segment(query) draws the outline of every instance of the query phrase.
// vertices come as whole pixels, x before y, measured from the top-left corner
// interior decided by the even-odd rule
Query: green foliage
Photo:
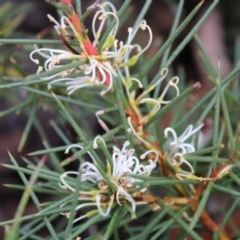
[[[12,103],[12,107],[0,112],[2,120],[9,114],[23,112],[27,115],[27,120],[17,149],[21,152],[27,143],[31,130],[35,128],[45,148],[39,149],[25,156],[26,167],[20,166],[10,153],[11,164],[3,166],[18,172],[24,185],[6,185],[24,191],[14,219],[2,222],[0,226],[6,226],[5,240],[23,239],[77,239],[82,236],[86,239],[170,239],[176,231],[181,238],[202,239],[198,232],[203,229],[209,229],[213,234],[214,239],[230,239],[225,231],[225,226],[229,225],[236,237],[240,238],[240,232],[235,225],[232,215],[239,207],[239,166],[239,119],[238,112],[240,104],[239,91],[237,91],[240,66],[238,62],[231,72],[221,80],[221,63],[215,71],[200,40],[196,34],[201,25],[218,3],[214,1],[183,40],[172,52],[172,44],[201,8],[202,2],[198,4],[186,18],[180,23],[184,1],[180,0],[175,13],[175,20],[169,37],[150,60],[146,52],[153,38],[151,29],[143,19],[152,2],[147,0],[127,37],[116,42],[116,32],[120,27],[131,1],[126,0],[117,12],[112,4],[90,7],[83,16],[90,19],[89,12],[96,13],[92,28],[87,30],[94,35],[94,42],[85,37],[86,31],[81,32],[77,31],[75,19],[71,19],[75,12],[63,0],[60,5],[50,1],[58,7],[61,15],[67,14],[59,23],[51,17],[48,18],[56,25],[58,39],[0,39],[0,49],[16,43],[25,45],[24,50],[39,67],[37,73],[27,76],[23,73],[12,76],[4,72],[0,87],[5,100]],[[199,101],[194,94],[200,87],[199,83],[191,84],[174,75],[170,65],[193,37],[199,49],[201,61],[213,86]],[[218,192],[230,197],[232,204],[230,208],[222,210],[223,219],[219,226],[206,211],[209,198]],[[41,110],[56,117],[50,121],[51,127],[62,142],[62,146],[52,147],[52,139],[45,127],[46,122],[37,114]],[[208,140],[202,131],[203,123],[207,118],[213,120],[212,135]],[[30,196],[38,210],[37,214],[23,215]],[[138,31],[146,33],[147,38],[145,46],[138,45]],[[89,119],[94,119],[106,132],[100,136]],[[161,60],[156,77],[150,78],[149,72]],[[48,202],[40,202],[39,193],[48,197]],[[77,1],[77,12],[81,12],[81,1]],[[68,134],[69,129],[75,133],[74,138]],[[69,153],[65,160],[61,152]],[[134,58],[136,62],[131,62],[132,68],[128,63]],[[94,22],[99,21],[96,28]],[[42,234],[46,229],[47,235]]]

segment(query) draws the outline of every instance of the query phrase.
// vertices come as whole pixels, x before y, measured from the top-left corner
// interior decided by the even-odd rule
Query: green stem
[[[29,96],[26,100],[19,104],[13,107],[12,107],[0,112],[0,117],[2,117],[15,112],[20,110],[31,104],[34,100],[33,96]]]
[[[22,134],[18,147],[18,152],[21,152],[27,140],[27,138],[30,132],[32,126],[35,120],[36,116],[37,104],[38,106],[37,102],[34,102],[31,109],[30,114],[29,112],[28,120]]]
[[[66,70],[77,67],[87,62],[88,61],[75,61],[73,62],[65,65],[61,67],[57,68],[47,71],[42,72],[38,74],[34,74],[27,77],[25,81],[18,82],[7,84],[0,85],[0,89],[7,89],[14,88],[22,86],[26,86],[38,83],[43,83],[51,81],[51,79],[40,79],[42,78],[59,73]],[[33,80],[36,78],[37,78],[37,80]]]
[[[170,217],[176,221],[180,226],[183,230],[185,230],[188,235],[190,236],[195,240],[202,240],[202,239],[196,232],[189,228],[189,226],[179,217],[181,216],[177,217],[176,216],[175,211],[174,213],[171,209],[167,209],[169,210],[167,211]],[[165,209],[167,206],[166,207],[164,203],[160,198],[158,201],[159,206],[163,209]]]
[[[62,41],[60,40],[42,39],[0,39],[0,44],[62,44]]]
[[[235,145],[233,132],[231,124],[230,118],[226,101],[224,94],[224,87],[221,87],[221,83],[220,82],[216,83],[219,84],[219,94],[222,107],[223,113],[225,119],[227,132],[228,134],[229,140],[231,151],[231,153],[234,153],[235,151]]]
[[[218,72],[216,82],[216,93],[215,110],[214,122],[213,137],[213,145],[217,145],[219,140],[219,132],[220,108],[220,90],[221,92],[220,86],[221,78],[220,63],[218,66]],[[214,150],[216,151],[213,151],[212,156],[217,156],[218,154],[218,150]],[[216,168],[216,165],[213,161],[212,167],[215,168]]]
[[[191,222],[189,226],[189,229],[194,229],[194,228],[197,223],[198,222],[203,210],[204,210],[208,199],[212,188],[213,186],[213,182],[210,182],[207,187],[204,191],[202,195],[203,195],[203,196],[193,217],[191,220]]]

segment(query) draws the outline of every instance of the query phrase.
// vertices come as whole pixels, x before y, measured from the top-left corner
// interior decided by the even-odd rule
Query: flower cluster
[[[134,65],[137,61],[140,55],[148,49],[152,41],[152,33],[150,28],[147,24],[145,20],[139,23],[136,27],[128,29],[128,37],[126,43],[120,42],[116,38],[119,22],[116,9],[111,3],[106,2],[102,4],[97,4],[93,7],[98,8],[93,19],[92,28],[94,39],[92,44],[88,38],[87,39],[86,32],[80,30],[79,24],[73,24],[72,17],[61,16],[60,24],[52,16],[48,15],[49,19],[54,22],[56,31],[60,37],[71,51],[47,48],[39,48],[31,52],[30,57],[36,64],[39,64],[39,60],[32,57],[36,52],[46,59],[44,66],[45,70],[48,71],[61,67],[66,61],[70,61],[79,60],[86,61],[86,64],[80,65],[77,67],[63,71],[57,74],[51,75],[44,79],[55,79],[49,83],[48,88],[50,89],[52,84],[58,82],[65,82],[67,86],[67,90],[69,95],[78,89],[85,87],[104,85],[108,88],[100,93],[103,95],[113,87],[113,78],[118,76],[121,71],[120,69],[125,67],[125,71],[128,75],[128,66]],[[143,30],[148,30],[149,34],[149,40],[147,45],[143,48],[138,44],[132,43],[133,40],[139,29]],[[101,46],[99,46],[100,40],[103,34],[103,31],[106,19],[112,17],[115,24],[108,36]],[[73,34],[79,44],[80,50],[80,54],[65,40]],[[71,76],[71,73],[76,73],[77,76]],[[38,73],[44,68],[40,67]],[[96,21],[100,21],[99,25]]]
[[[148,164],[140,164],[140,160],[134,155],[135,149],[128,149],[129,143],[127,140],[123,145],[122,149],[113,146],[112,159],[107,161],[106,168],[102,169],[101,167],[92,156],[93,162],[94,163],[86,162],[81,165],[80,172],[71,171],[63,173],[60,178],[61,182],[60,186],[75,193],[76,189],[67,182],[65,178],[71,175],[80,176],[81,184],[87,183],[92,186],[92,191],[84,191],[80,190],[78,200],[82,202],[76,207],[76,211],[82,208],[96,206],[98,210],[93,213],[99,213],[103,216],[108,216],[114,204],[121,205],[125,203],[131,203],[131,211],[132,217],[135,217],[136,204],[143,204],[147,202],[136,202],[134,198],[146,191],[146,187],[141,188],[139,184],[143,181],[134,177],[134,175],[149,176],[156,165],[158,154],[154,151],[148,151],[140,156],[141,159],[145,159],[147,155],[154,153],[156,157],[154,160],[148,158]],[[74,222],[78,221],[91,215],[92,211],[75,219]],[[104,145],[105,143],[102,138],[96,137],[93,145],[96,149],[98,140],[103,141]],[[83,148],[79,145],[72,145],[67,149],[67,153],[71,147],[76,147]],[[62,205],[61,207],[65,206],[68,202]],[[136,191],[132,190],[136,189]]]

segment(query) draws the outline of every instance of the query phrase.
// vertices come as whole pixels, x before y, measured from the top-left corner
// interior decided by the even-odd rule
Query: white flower
[[[175,152],[179,149],[181,149],[181,153],[184,154],[196,151],[194,146],[193,141],[190,143],[186,143],[186,139],[187,140],[201,129],[204,125],[202,122],[196,129],[193,129],[193,125],[189,125],[185,131],[178,137],[174,129],[169,127],[164,130],[164,134],[166,138],[170,137],[168,136],[169,132],[170,132],[173,138],[173,142],[171,139],[170,146],[172,147],[172,151],[176,151]]]
[[[116,72],[108,61],[103,61],[100,56],[90,55],[85,50],[85,48],[81,42],[79,35],[74,28],[74,27],[66,16],[63,16],[60,21],[62,23],[60,24],[52,17],[49,14],[48,16],[55,24],[55,29],[59,35],[64,34],[64,37],[71,36],[67,29],[67,25],[64,23],[66,22],[73,32],[79,41],[79,44],[82,50],[82,53],[73,53],[69,51],[59,49],[43,48],[36,49],[30,53],[30,59],[38,65],[40,61],[32,56],[37,53],[46,59],[44,66],[45,71],[49,71],[58,68],[62,66],[64,61],[84,60],[88,60],[88,63],[87,63],[75,68],[66,70],[59,73],[48,76],[42,79],[52,79],[57,77],[61,77],[54,80],[47,85],[50,90],[52,84],[58,82],[66,82],[68,93],[70,95],[76,90],[83,87],[89,87],[93,86],[106,85],[107,89],[101,92],[102,95],[111,89],[113,84],[113,76],[117,76]],[[75,73],[80,77],[65,77],[71,73]]]
[[[152,32],[150,28],[147,24],[145,20],[141,21],[138,25],[133,28],[131,27],[128,28],[128,37],[126,43],[117,39],[116,38],[117,31],[119,26],[119,21],[115,7],[109,2],[104,2],[106,3],[96,5],[100,10],[97,11],[93,19],[92,28],[93,33],[94,37],[94,45],[98,46],[100,40],[103,34],[102,34],[104,27],[107,18],[111,18],[116,24],[111,30],[109,34],[99,50],[99,59],[103,60],[103,62],[108,62],[112,67],[120,78],[124,81],[122,77],[122,69],[124,69],[126,76],[129,76],[129,66],[135,65],[140,55],[144,53],[150,46],[152,42]],[[139,29],[143,31],[147,30],[149,34],[149,39],[147,45],[143,47],[136,43],[132,43]],[[98,28],[96,31],[97,20],[99,20]]]
[[[119,21],[115,7],[109,2],[104,2],[106,3],[95,5],[100,9],[95,14],[92,24],[92,29],[94,37],[94,44],[96,47],[99,43],[99,39],[101,38],[103,29],[107,18],[112,17],[116,24],[111,30],[107,38],[103,44],[100,50],[101,59],[109,60],[114,68],[118,69],[125,66],[131,66],[135,64],[140,55],[148,49],[152,42],[152,32],[150,28],[147,24],[145,20],[141,21],[135,28],[129,27],[128,30],[128,38],[125,44],[123,42],[116,39],[116,35],[118,30],[119,25]],[[139,29],[143,31],[147,30],[149,33],[149,40],[146,46],[143,48],[138,44],[132,43]],[[96,23],[99,19],[100,23],[97,31],[96,29]],[[134,50],[137,50],[137,53],[133,53]],[[114,48],[110,50],[111,46]],[[105,10],[110,9],[111,10]]]
[[[62,16],[59,24],[52,16],[48,15],[49,19],[55,24],[54,26],[58,34],[72,52],[64,50],[47,48],[40,48],[33,51],[30,55],[31,60],[38,64],[39,64],[39,60],[32,57],[35,53],[39,53],[42,57],[46,58],[44,65],[45,71],[49,71],[63,66],[64,61],[83,60],[87,60],[87,63],[73,69],[69,69],[64,71],[44,78],[45,79],[50,79],[57,78],[48,84],[48,88],[50,89],[52,84],[58,82],[65,82],[67,86],[67,90],[69,95],[80,88],[104,85],[108,88],[100,93],[102,95],[112,89],[113,83],[113,77],[117,77],[120,70],[118,69],[125,67],[125,70],[128,74],[128,66],[134,65],[141,54],[147,50],[152,41],[152,33],[150,28],[145,21],[140,22],[139,25],[134,28],[129,28],[129,35],[126,44],[122,42],[118,43],[116,35],[119,25],[119,21],[115,7],[111,3],[107,2],[102,4],[97,4],[93,7],[99,8],[93,19],[92,28],[94,39],[93,44],[89,41],[84,42],[84,37],[81,35],[86,33],[78,33],[71,22],[66,16]],[[112,17],[116,24],[111,30],[108,36],[104,42],[101,49],[98,51],[96,47],[99,43],[106,20],[108,17]],[[132,42],[136,34],[139,29],[145,30],[147,29],[150,37],[147,45],[143,48],[138,44],[133,44]],[[67,43],[67,39],[73,34],[79,43],[81,53],[79,53]],[[71,77],[70,73],[74,73],[81,76]],[[96,31],[97,19],[100,23]]]
[[[87,182],[95,186],[95,189],[91,191],[79,191],[79,196],[78,200],[84,200],[88,202],[82,203],[77,206],[75,210],[89,206],[96,206],[99,213],[103,216],[109,215],[112,206],[114,202],[119,205],[126,201],[131,204],[131,213],[133,217],[135,217],[136,205],[134,198],[129,191],[135,188],[139,188],[138,182],[139,183],[143,181],[130,175],[149,176],[156,165],[158,154],[154,151],[150,150],[140,156],[142,160],[150,153],[155,153],[156,156],[154,160],[148,160],[149,164],[141,164],[138,158],[132,154],[136,151],[133,149],[128,149],[129,143],[127,140],[123,145],[122,149],[113,146],[112,161],[107,161],[106,170],[105,170],[108,180],[107,182],[104,175],[102,175],[98,165],[93,158],[93,163],[87,162],[83,163],[80,169],[81,171],[80,177],[81,183]],[[65,179],[68,175],[74,175],[78,176],[79,172],[70,171],[63,173],[60,177],[61,182],[60,186],[65,189],[75,192],[75,188],[68,183]],[[96,137],[93,144],[94,148],[98,147],[97,141],[100,140],[105,144],[104,140],[100,137]],[[68,152],[70,148],[75,147],[83,148],[79,145],[72,145],[65,151]],[[112,183],[115,189],[113,189],[108,185],[108,181]],[[87,216],[88,215],[84,215],[74,221],[75,222]],[[140,188],[140,192],[145,192],[146,188]],[[109,199],[108,192],[113,192]],[[61,207],[65,206],[68,203],[64,203]]]
[[[189,125],[185,131],[178,137],[174,129],[169,127],[164,130],[164,134],[167,139],[169,137],[169,133],[171,133],[173,139],[169,140],[170,153],[167,153],[166,156],[170,164],[173,168],[175,171],[177,177],[181,179],[183,178],[181,177],[187,177],[194,174],[194,170],[191,164],[185,159],[183,155],[187,153],[190,153],[195,151],[194,143],[193,138],[190,144],[186,142],[190,137],[194,138],[194,134],[195,134],[205,125],[202,123],[195,129],[194,130],[192,125]],[[187,166],[189,170],[189,171],[184,170],[182,169],[183,165]]]

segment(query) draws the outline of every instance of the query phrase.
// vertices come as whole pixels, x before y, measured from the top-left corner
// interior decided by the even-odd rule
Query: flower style
[[[174,129],[169,127],[164,130],[164,134],[167,139],[169,135],[170,132],[173,138],[170,142],[170,145],[169,143],[171,149],[170,153],[167,153],[166,156],[170,164],[174,169],[176,173],[176,176],[180,178],[183,177],[187,177],[194,174],[194,170],[191,164],[186,160],[185,159],[183,155],[187,153],[190,153],[195,151],[194,142],[193,143],[194,136],[197,132],[201,130],[201,129],[204,125],[202,122],[197,128],[193,129],[193,125],[189,125],[183,133],[178,137]],[[181,168],[181,167],[184,163],[188,167],[190,171],[186,171]],[[191,143],[186,143],[186,141],[191,137],[193,137]]]
[[[77,67],[63,71],[59,73],[48,76],[46,79],[56,79],[49,83],[48,86],[49,90],[52,84],[58,82],[65,82],[67,86],[67,90],[69,95],[79,88],[104,85],[108,88],[100,93],[102,95],[109,91],[113,86],[113,78],[118,76],[121,68],[125,67],[125,72],[129,74],[127,66],[131,66],[135,64],[140,55],[148,49],[152,41],[152,33],[150,28],[145,21],[140,22],[136,27],[128,29],[129,35],[126,44],[117,40],[116,36],[119,24],[119,21],[115,7],[111,3],[107,2],[100,4],[95,4],[94,8],[100,9],[95,14],[93,19],[92,28],[94,39],[93,44],[89,39],[86,32],[80,22],[71,4],[71,1],[68,1],[69,8],[72,14],[66,11],[66,16],[61,17],[60,23],[57,22],[52,16],[48,15],[50,21],[54,22],[56,31],[65,44],[71,51],[63,50],[58,50],[47,48],[36,49],[30,54],[30,58],[38,65],[40,60],[33,58],[34,53],[38,53],[43,57],[47,59],[44,65],[45,70],[48,71],[61,67],[61,65],[65,60],[69,61],[80,60],[87,61],[87,63]],[[143,30],[148,30],[150,38],[147,45],[143,48],[138,44],[132,44],[132,42],[139,29]],[[100,40],[102,36],[103,29],[107,18],[112,17],[116,24],[111,30],[108,36],[101,46],[99,47]],[[66,39],[73,35],[78,41],[81,52],[80,54],[73,48],[69,44]],[[70,73],[75,73],[78,77],[71,76]],[[100,21],[99,25],[96,21]]]
[[[103,175],[103,170],[90,154],[93,160],[93,163],[87,162],[83,163],[80,170],[80,179],[83,185],[87,183],[91,184],[93,190],[89,191],[79,191],[79,196],[78,200],[85,203],[80,203],[75,210],[90,206],[96,206],[98,210],[94,212],[99,213],[103,216],[108,216],[114,204],[121,205],[127,202],[131,204],[131,211],[132,217],[135,217],[136,204],[146,204],[146,202],[136,202],[133,198],[146,191],[146,187],[141,188],[138,184],[143,181],[132,176],[133,175],[149,176],[156,165],[158,155],[156,151],[147,151],[139,157],[144,160],[149,153],[155,153],[156,156],[154,160],[150,159],[148,160],[149,164],[140,164],[140,160],[132,154],[136,151],[133,149],[128,149],[129,143],[127,140],[121,149],[113,147],[112,159],[107,160],[107,165]],[[75,192],[75,188],[66,181],[66,177],[73,175],[79,176],[78,172],[71,171],[63,173],[60,177],[61,182],[60,186],[65,189]],[[98,141],[102,141],[106,147],[104,140],[100,137],[96,137],[93,144],[94,149],[98,147]],[[74,222],[78,221],[86,217],[90,216],[92,211],[74,220]],[[67,153],[71,147],[77,147],[82,148],[82,146],[74,144],[67,148]],[[136,188],[141,189],[137,191],[139,192],[131,193],[128,191]],[[68,202],[62,205],[61,207],[65,206]],[[66,214],[68,217],[69,213]]]

